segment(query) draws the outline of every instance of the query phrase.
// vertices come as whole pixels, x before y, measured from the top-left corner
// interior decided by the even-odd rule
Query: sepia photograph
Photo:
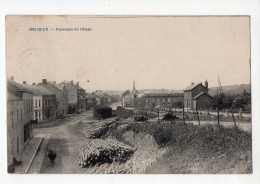
[[[251,64],[251,17],[247,15],[175,16],[148,16],[68,15],[6,15],[5,20],[6,91],[7,171],[10,174],[183,174],[253,174],[252,150]]]

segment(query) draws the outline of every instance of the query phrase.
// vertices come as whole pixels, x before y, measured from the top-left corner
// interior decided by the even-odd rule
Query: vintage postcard
[[[7,173],[42,174],[251,174],[253,170],[252,165],[251,79],[250,16],[75,16],[36,16],[8,15],[5,20],[6,50],[7,115]]]

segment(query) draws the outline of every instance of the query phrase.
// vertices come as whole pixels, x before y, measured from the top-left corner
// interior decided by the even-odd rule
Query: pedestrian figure
[[[48,156],[50,160],[52,167],[55,163],[56,154],[54,150],[49,150]]]

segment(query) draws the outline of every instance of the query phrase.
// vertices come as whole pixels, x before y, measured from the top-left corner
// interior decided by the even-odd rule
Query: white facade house
[[[42,121],[42,95],[38,95],[36,93],[33,97],[33,120],[37,120],[36,119],[39,121]]]

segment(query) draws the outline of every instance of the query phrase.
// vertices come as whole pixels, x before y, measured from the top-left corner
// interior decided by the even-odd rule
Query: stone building
[[[184,96],[182,91],[178,91],[180,92],[170,93],[150,93],[139,95],[138,94],[134,100],[134,107],[137,108],[148,108],[155,107],[164,109],[181,108],[183,107],[183,96]]]
[[[64,81],[59,84],[59,85],[61,88],[65,87],[65,88],[68,92],[68,113],[71,113],[80,112],[86,109],[86,101],[85,96],[86,94],[85,89],[84,89],[79,86],[79,82],[78,82],[75,84],[72,80],[71,82],[67,81]]]
[[[133,81],[133,90],[129,90],[125,91],[122,95],[122,107],[134,107],[134,100],[138,93],[138,92],[135,87],[135,81]]]
[[[208,82],[206,79],[205,83],[205,87],[202,83],[196,83],[198,84],[192,83],[188,86],[188,87],[184,89],[184,106],[186,110],[194,110],[203,109],[207,109],[211,107],[213,102],[213,98],[208,94]]]
[[[68,91],[65,86],[65,85],[63,86],[57,85],[55,81],[47,81],[47,79],[43,79],[42,81],[43,82],[36,85],[41,86],[47,89],[52,92],[52,93],[56,95],[56,102],[57,106],[56,117],[62,117],[62,116],[67,114],[68,112]]]
[[[12,76],[11,79],[7,81],[7,143],[8,147],[7,151],[8,159],[8,165],[13,165],[13,159],[15,158],[19,161],[20,155],[24,148],[32,138],[32,125],[31,121],[33,118],[33,92],[25,88],[20,84],[14,82]]]

